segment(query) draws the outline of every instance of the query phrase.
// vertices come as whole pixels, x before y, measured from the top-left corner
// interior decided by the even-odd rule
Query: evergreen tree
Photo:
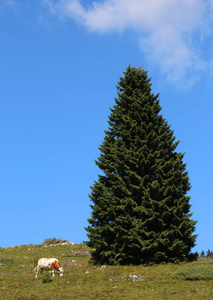
[[[211,251],[210,250],[209,248],[207,252],[206,251],[207,257],[209,257],[213,256],[213,252]]]
[[[192,235],[195,229],[196,222],[191,219],[190,206],[189,202],[190,198],[187,194],[190,188],[190,184],[186,166],[183,162],[183,154],[175,152],[178,143],[173,135],[173,131],[160,113],[161,109],[159,102],[158,95],[154,95],[151,90],[151,84],[146,71],[129,66],[117,86],[118,96],[115,100],[115,104],[109,117],[109,127],[105,134],[104,140],[100,147],[100,156],[96,162],[102,173],[91,188],[92,211],[90,220],[88,218],[89,225],[86,229],[89,240],[86,244],[93,249],[91,263],[96,264],[148,264],[166,262],[176,262],[188,260],[194,255],[189,253],[195,244],[196,235]]]

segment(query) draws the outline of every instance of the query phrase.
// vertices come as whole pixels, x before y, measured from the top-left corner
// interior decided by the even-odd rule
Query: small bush
[[[45,273],[42,278],[42,283],[49,283],[53,281],[52,277],[49,273]]]
[[[52,244],[56,244],[58,240],[58,239],[54,237],[55,238],[44,239],[46,240],[42,243],[45,244],[49,245]]]
[[[67,240],[63,240],[53,237],[54,238],[44,239],[46,240],[42,243],[44,244],[49,245],[53,244],[52,245],[60,244],[66,242],[67,242]]]
[[[191,280],[212,280],[213,278],[213,268],[211,264],[204,264],[202,265],[196,265],[186,266],[173,273],[173,277],[174,279]]]

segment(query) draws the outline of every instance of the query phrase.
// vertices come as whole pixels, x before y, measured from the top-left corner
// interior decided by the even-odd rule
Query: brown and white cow
[[[40,258],[37,263],[37,267],[33,270],[35,271],[36,269],[36,273],[35,277],[36,279],[39,271],[40,269],[41,277],[43,274],[43,270],[50,270],[53,277],[55,276],[54,274],[54,270],[56,270],[60,276],[63,276],[63,269],[60,264],[58,260],[55,258]]]

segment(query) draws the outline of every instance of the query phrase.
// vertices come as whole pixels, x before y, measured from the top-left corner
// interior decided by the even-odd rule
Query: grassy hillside
[[[6,248],[0,248],[0,299],[107,299],[194,299],[213,299],[213,261],[203,261],[186,264],[174,265],[170,264],[166,265],[156,265],[147,267],[141,266],[92,266],[88,264],[89,256],[89,249],[84,245],[54,245],[42,244],[40,245],[28,245]],[[52,281],[44,283],[41,278],[35,279],[35,272],[32,271],[36,266],[37,259],[41,257],[54,257],[58,258],[64,268],[64,276],[60,277],[56,274]],[[48,280],[49,273],[46,274]]]

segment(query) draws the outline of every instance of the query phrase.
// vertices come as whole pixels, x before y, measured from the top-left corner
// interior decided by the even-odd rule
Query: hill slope
[[[84,245],[80,245],[67,243],[50,245],[44,243],[39,245],[26,245],[7,248],[0,248],[0,299],[108,299],[213,299],[213,286],[212,282],[213,276],[213,261],[198,262],[176,265],[156,265],[147,267],[143,266],[92,266],[88,264],[90,250]],[[43,283],[41,278],[35,279],[35,272],[32,271],[36,267],[37,259],[41,257],[54,257],[58,258],[64,268],[64,276],[60,278],[57,274],[50,283]]]

